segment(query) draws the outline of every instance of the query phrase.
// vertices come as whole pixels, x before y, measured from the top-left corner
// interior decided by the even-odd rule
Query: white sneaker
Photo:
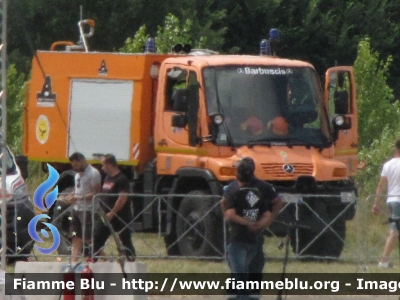
[[[378,265],[378,267],[383,268],[393,268],[394,266],[394,265],[388,262],[382,263],[383,262],[379,262]]]

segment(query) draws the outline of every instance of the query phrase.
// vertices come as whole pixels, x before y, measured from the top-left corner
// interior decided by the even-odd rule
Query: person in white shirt
[[[378,197],[387,189],[387,198],[386,203],[392,219],[400,219],[400,139],[395,142],[394,157],[383,165],[380,179],[376,191],[376,195],[372,211],[375,215],[379,214],[381,210],[379,201],[381,197]],[[393,265],[389,263],[389,258],[398,238],[399,231],[395,221],[390,224],[390,232],[385,245],[382,257],[378,265],[380,267],[392,267]]]
[[[76,152],[69,157],[73,170],[76,172],[75,179],[75,185],[73,193],[67,199],[72,206],[72,218],[70,226],[70,235],[72,239],[72,261],[76,262],[81,254],[83,246],[83,239],[88,246],[91,242],[92,222],[92,217],[91,213],[92,209],[92,200],[95,195],[101,191],[101,176],[98,170],[92,166],[88,164],[83,154]]]

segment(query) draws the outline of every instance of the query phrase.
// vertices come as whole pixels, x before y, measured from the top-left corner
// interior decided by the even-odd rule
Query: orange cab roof
[[[233,55],[216,55],[196,56],[192,56],[183,56],[171,57],[166,60],[166,62],[171,63],[179,63],[190,64],[200,66],[207,66],[236,65],[264,65],[268,66],[289,67],[308,67],[313,68],[313,66],[306,62],[295,60],[267,56]]]
[[[190,55],[168,54],[159,54],[153,53],[149,54],[143,53],[132,53],[110,52],[98,52],[95,51],[91,52],[59,52],[57,53],[69,54],[73,55],[77,53],[83,54],[98,55],[100,56],[106,54],[128,56],[144,56],[142,57],[151,56],[161,56],[168,57],[165,62],[176,64],[185,64],[183,65],[191,64],[199,67],[229,65],[259,65],[285,67],[307,67],[314,68],[311,64],[303,61],[268,56],[246,55]],[[53,51],[37,51],[40,53],[56,53]]]

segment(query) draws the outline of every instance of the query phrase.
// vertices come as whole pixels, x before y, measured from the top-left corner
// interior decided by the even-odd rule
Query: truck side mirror
[[[189,146],[194,147],[199,143],[199,139],[197,135],[198,123],[199,98],[199,85],[197,82],[196,84],[192,84],[188,85],[187,92],[188,103],[187,112],[188,127],[189,139]]]
[[[185,128],[188,123],[187,116],[182,114],[173,114],[171,118],[171,126],[174,127],[181,128]]]
[[[185,88],[181,89],[176,89],[173,93],[171,98],[173,102],[173,108],[172,106],[173,111],[180,112],[186,112],[188,108],[188,90]]]
[[[28,160],[26,156],[22,155],[16,155],[15,158],[16,163],[20,170],[21,174],[21,175],[25,181],[28,177]]]
[[[349,95],[347,90],[336,90],[334,93],[334,97],[335,113],[338,114],[348,114],[349,112]]]

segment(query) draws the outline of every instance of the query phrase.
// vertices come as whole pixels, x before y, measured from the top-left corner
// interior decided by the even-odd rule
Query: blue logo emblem
[[[58,192],[58,185],[51,191],[46,194],[45,200],[46,208],[43,203],[43,198],[47,191],[48,191],[57,183],[59,176],[58,172],[51,166],[47,164],[49,172],[49,176],[47,180],[38,186],[34,194],[34,205],[39,209],[44,211],[50,208],[55,202],[57,198]],[[49,254],[54,251],[59,247],[60,243],[60,234],[58,230],[55,226],[51,224],[46,222],[41,222],[49,228],[53,236],[54,240],[52,246],[49,248],[43,248],[36,245],[35,246],[36,249],[43,254]],[[42,243],[44,242],[39,236],[36,231],[36,226],[40,219],[44,218],[51,219],[47,214],[41,214],[32,218],[28,225],[28,232],[32,239],[38,243]],[[46,239],[49,235],[45,229],[41,229],[41,233]]]

